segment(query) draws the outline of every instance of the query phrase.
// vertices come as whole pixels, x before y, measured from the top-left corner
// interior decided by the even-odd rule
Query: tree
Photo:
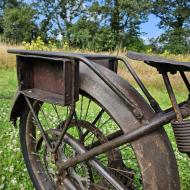
[[[140,24],[146,21],[151,6],[150,1],[146,0],[139,1],[137,0],[105,0],[100,2],[95,0],[90,9],[91,12],[94,13],[95,17],[99,14],[99,21],[104,27],[108,27],[111,30],[115,40],[115,48],[118,44],[119,46],[128,47],[134,47],[136,43],[137,47],[138,43],[142,44],[142,40],[140,38]],[[132,38],[134,40],[128,40],[128,38]],[[135,44],[132,45],[131,43],[135,43]]]
[[[101,51],[114,50],[115,48],[116,40],[115,42],[115,37],[110,29],[107,27],[100,26],[99,23],[93,20],[88,19],[85,17],[84,17],[80,19],[71,27],[70,28],[69,32],[70,34],[70,40],[71,46],[83,49],[87,49],[91,51]]]
[[[24,2],[23,0],[2,0],[3,7],[4,9],[7,8],[14,8],[19,6],[25,3]]]
[[[47,23],[43,23],[43,27],[41,28],[45,27],[47,29],[49,25],[53,23],[54,29],[54,33],[56,28],[57,29],[58,33],[62,35],[69,43],[70,39],[70,32],[69,34],[70,28],[75,22],[82,16],[85,10],[85,0],[59,0],[55,1],[49,0],[40,0],[35,2],[36,6],[37,9],[38,7],[39,14],[43,15],[44,19],[43,22],[47,21],[45,22]]]
[[[165,33],[160,36],[158,40],[159,40],[159,42],[163,44],[163,50],[167,49],[168,50],[172,53],[185,53],[190,52],[190,22],[190,1],[188,0],[153,0],[153,8],[152,13],[161,19],[160,20],[159,27],[166,29]]]
[[[3,34],[4,30],[3,26],[3,22],[4,12],[6,8],[14,8],[20,6],[22,3],[23,5],[23,0],[1,0],[0,3],[0,34]]]
[[[35,23],[35,18],[36,12],[30,7],[26,5],[22,5],[14,8],[6,8],[4,14],[3,20],[4,36],[7,40],[8,39],[12,40],[16,42],[29,41],[36,37],[37,35],[37,27]]]

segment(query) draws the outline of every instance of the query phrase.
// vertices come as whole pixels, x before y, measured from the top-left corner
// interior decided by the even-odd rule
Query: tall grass
[[[14,48],[22,48],[21,46],[8,44],[4,43],[0,43],[0,69],[8,69],[12,68],[11,69],[15,67],[16,59],[15,61],[15,56],[7,53],[7,49]]]

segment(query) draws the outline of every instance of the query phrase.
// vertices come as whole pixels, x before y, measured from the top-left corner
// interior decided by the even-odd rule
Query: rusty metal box
[[[102,56],[102,57],[100,56],[98,57],[94,55],[93,56],[91,55],[92,56],[87,56],[87,57],[89,60],[94,62],[107,68],[111,70],[116,73],[117,73],[118,67],[118,59],[115,57],[113,57],[109,56],[111,57]]]
[[[75,97],[75,101],[77,101],[79,97],[79,62],[74,62],[68,59],[57,58],[53,58],[38,56],[21,55],[17,55],[17,73],[19,86],[19,90],[24,94],[34,99],[47,102],[54,103],[60,105],[70,105],[72,100],[72,90],[74,87]]]

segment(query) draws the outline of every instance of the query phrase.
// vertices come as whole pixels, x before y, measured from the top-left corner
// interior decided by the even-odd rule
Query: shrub
[[[31,43],[27,42],[22,42],[23,45],[26,50],[36,50],[51,51],[56,50],[56,44],[50,41],[49,40],[47,44],[43,41],[41,37],[37,37],[37,39],[36,40],[32,40]]]

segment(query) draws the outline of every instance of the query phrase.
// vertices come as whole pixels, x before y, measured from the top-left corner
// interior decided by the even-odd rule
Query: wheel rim
[[[77,118],[71,122],[71,125],[67,132],[72,135],[75,139],[79,140],[83,143],[85,147],[91,148],[91,144],[99,141],[101,144],[108,141],[107,136],[120,129],[118,126],[100,104],[97,103],[84,93],[82,93],[76,107]],[[39,130],[37,129],[35,121],[30,113],[28,116],[26,128],[26,144],[31,167],[40,186],[44,189],[51,184],[56,189],[58,189],[57,180],[64,187],[64,181],[62,176],[56,180],[52,180],[50,174],[47,169],[55,168],[55,173],[57,168],[56,164],[50,167],[51,159],[50,163],[46,161],[48,153],[47,148],[40,136]],[[142,184],[140,171],[133,151],[131,145],[124,145],[105,154],[100,155],[96,158],[108,169],[110,173],[114,174],[128,189],[142,189]],[[68,116],[69,110],[68,106],[65,108],[45,103],[43,104],[36,102],[34,107],[43,126],[46,131],[61,128],[61,127]],[[99,176],[93,168],[89,168],[88,163],[81,163],[81,168],[83,165],[85,175],[83,179],[86,179],[86,186],[82,187],[77,179],[82,178],[77,172],[73,172],[77,169],[72,167],[67,173],[70,179],[75,178],[71,180],[74,184],[82,189],[115,189],[105,180],[98,180],[103,176]],[[80,132],[83,134],[89,132],[82,141]],[[55,134],[51,134],[52,141],[57,139]],[[64,157],[72,157],[72,155],[66,155],[66,153],[61,155]],[[74,150],[72,154],[77,154]],[[46,155],[45,158],[44,160],[44,154]]]

